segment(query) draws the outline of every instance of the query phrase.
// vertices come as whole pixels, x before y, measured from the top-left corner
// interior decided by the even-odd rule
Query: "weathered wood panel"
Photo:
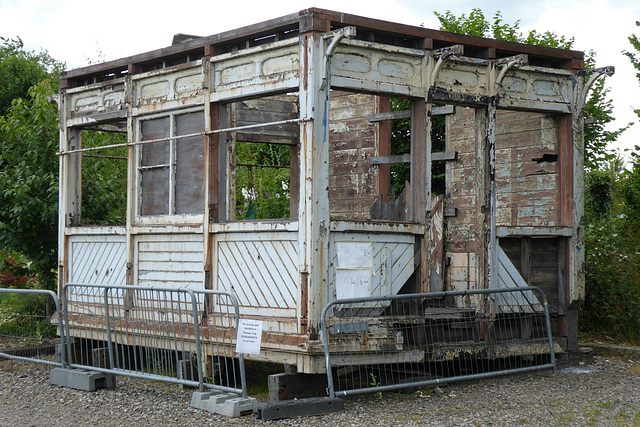
[[[211,102],[227,99],[259,95],[265,93],[290,89],[295,89],[299,88],[300,62],[300,49],[298,39],[290,39],[232,53],[216,56],[211,59],[213,72],[211,85],[212,89]]]
[[[485,198],[483,185],[484,179],[484,155],[483,145],[480,141],[481,136],[477,128],[479,124],[475,109],[467,108],[456,108],[455,113],[446,117],[446,151],[456,151],[458,155],[457,161],[445,163],[446,196],[445,205],[456,210],[456,216],[446,219],[446,240],[445,249],[451,261],[445,279],[447,290],[457,291],[477,288],[482,272],[477,265],[482,265],[480,255],[485,242],[482,241],[482,227],[484,215],[482,209]]]
[[[297,96],[285,95],[274,96],[248,100],[235,103],[235,119],[234,126],[244,126],[281,121],[299,118],[299,113],[298,100]],[[263,127],[243,130],[237,132],[237,141],[273,143],[292,144],[297,144],[299,140],[299,127],[298,123],[290,123],[288,124],[272,125]]]
[[[94,235],[90,236],[70,236],[69,241],[69,283],[86,284],[98,284],[125,285],[126,263],[126,244],[124,235]]]
[[[502,96],[498,105],[503,108],[526,109],[567,113],[571,112],[571,106],[574,82],[571,72],[567,70],[553,70],[531,66],[523,66],[506,73],[499,92]]]
[[[330,294],[334,298],[360,297],[390,295],[396,295],[414,272],[415,242],[415,237],[411,235],[346,233],[334,232],[331,239],[330,252],[331,265],[329,274],[332,279],[330,285]]]
[[[532,291],[525,291],[521,292],[507,293],[498,294],[494,297],[502,313],[530,312],[540,312],[544,310],[537,297]],[[498,274],[497,289],[505,289],[523,287],[529,286],[501,247],[498,247]]]
[[[126,244],[124,235],[119,233],[111,235],[75,235],[69,237],[69,255],[68,259],[69,265],[69,279],[67,283],[94,285],[114,285],[121,286],[126,284]],[[101,289],[87,288],[72,288],[67,296],[69,302],[79,302],[93,304],[104,304],[104,293]],[[111,291],[110,303],[122,304],[122,291]]]
[[[342,40],[331,60],[331,86],[336,87],[351,88],[357,90],[375,91],[384,93],[419,96],[424,96],[423,81],[424,52],[416,50],[371,43],[355,40]]]
[[[232,292],[237,296],[243,313],[263,316],[268,315],[286,317],[295,317],[298,302],[299,282],[297,243],[289,233],[274,239],[255,233],[234,234],[223,236],[216,236],[217,241],[215,250],[217,278],[217,289]]]
[[[541,288],[547,297],[549,304],[549,309],[552,314],[562,310],[559,304],[560,292],[560,283],[567,279],[564,277],[565,271],[561,266],[567,261],[560,255],[565,253],[560,247],[566,244],[566,239],[559,237],[532,238],[526,237],[518,238],[516,237],[500,238],[500,245],[514,266],[529,285]]]
[[[140,108],[170,101],[181,101],[183,104],[186,99],[198,96],[204,94],[204,78],[202,65],[201,61],[195,61],[192,67],[179,70],[161,70],[137,75],[133,77],[134,107]]]
[[[429,261],[428,265],[429,289],[432,292],[444,291],[444,247],[445,243],[444,228],[444,195],[439,195],[432,198],[432,205],[429,230],[427,235],[428,239],[428,257]]]
[[[378,166],[370,164],[369,159],[378,155],[376,132],[377,123],[368,123],[367,116],[376,112],[378,102],[374,95],[333,91],[330,100],[329,147],[329,193],[330,215],[334,218],[359,219],[363,220],[370,219],[370,209],[378,195]]]
[[[498,107],[511,109],[547,112],[570,113],[574,81],[571,72],[564,70],[553,70],[530,66],[522,66],[509,70],[497,90],[498,94]],[[451,58],[443,64],[432,92],[433,99],[446,102],[480,106],[486,105],[495,90],[489,80],[497,77],[496,71],[492,71],[489,61],[476,60],[465,58]]]
[[[496,122],[496,224],[504,229],[532,229],[531,234],[535,236],[535,228],[540,227],[560,227],[559,210],[559,169],[557,165],[558,155],[558,122],[554,116],[516,111],[498,111]],[[483,222],[482,207],[485,203],[485,191],[479,184],[478,174],[482,167],[483,155],[478,146],[477,122],[473,120],[473,110],[460,108],[448,119],[447,150],[458,151],[458,161],[446,163],[447,206],[456,209],[457,215],[447,221],[447,250],[451,255],[451,264],[449,270],[449,289],[454,290],[474,288],[481,272],[468,264],[470,259],[476,260],[483,244],[481,239]],[[557,284],[557,277],[550,282],[551,276],[544,279],[536,273],[540,280],[535,283],[545,285],[545,291]],[[512,258],[513,263],[520,269],[520,259]],[[557,268],[557,264],[548,268],[549,272]]]
[[[67,91],[67,97],[68,119],[80,119],[73,122],[75,123],[82,123],[80,118],[92,115],[102,115],[116,112],[122,109],[125,104],[125,86],[121,79],[119,82],[111,84],[104,84],[87,87],[82,89],[71,90]]]
[[[204,289],[203,239],[202,234],[151,234],[149,235],[135,235],[136,256],[135,262],[137,285],[142,286],[183,287],[194,289]]]
[[[497,226],[560,226],[558,184],[559,180],[558,155],[558,132],[557,121],[552,117],[540,114],[512,111],[501,111],[497,113],[496,128],[496,176],[497,198]]]

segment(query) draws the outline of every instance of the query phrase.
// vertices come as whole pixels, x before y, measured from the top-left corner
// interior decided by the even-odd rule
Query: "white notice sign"
[[[259,320],[240,319],[238,325],[236,352],[246,354],[260,354],[261,339],[263,322]]]

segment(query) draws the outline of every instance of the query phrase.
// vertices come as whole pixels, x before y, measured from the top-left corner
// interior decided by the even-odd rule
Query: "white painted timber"
[[[121,235],[90,235],[86,236],[69,236],[69,283],[125,285],[126,281],[125,277],[126,273],[125,236]]]
[[[422,72],[424,52],[411,49],[387,46],[354,40],[342,40],[331,60],[331,86],[336,87],[342,87],[419,96],[424,96],[424,88]]]
[[[298,39],[290,39],[229,54],[216,56],[211,59],[212,65],[211,102],[260,94],[275,90],[292,89],[297,90],[299,85],[300,65],[300,51]]]
[[[204,289],[203,239],[202,234],[175,234],[169,235],[157,234],[155,235],[138,235],[134,236],[136,249],[135,267],[136,285],[141,286],[156,286],[195,289]]]
[[[126,104],[125,97],[124,82],[120,81],[111,85],[107,85],[85,86],[80,89],[71,89],[67,91],[67,103],[69,110],[69,118],[77,117],[95,113],[100,113],[121,108]]]
[[[299,279],[297,244],[294,233],[281,233],[277,236],[255,233],[235,234],[217,236],[215,253],[217,289],[232,292],[237,296],[243,313],[248,314],[295,317],[299,290],[298,277]]]
[[[178,71],[170,69],[141,74],[133,76],[134,90],[134,102],[136,107],[170,101],[179,100],[192,97],[203,94],[204,82],[201,61],[195,61],[194,67]]]
[[[335,299],[354,297],[361,297],[391,295],[396,295],[414,272],[415,239],[413,235],[396,234],[348,233],[333,232],[330,253],[331,265],[329,274],[332,279],[330,285],[330,295]]]
[[[124,235],[75,235],[69,237],[69,243],[68,247],[69,277],[68,283],[88,285],[126,285],[126,244]],[[68,295],[68,302],[81,302],[93,304],[104,304],[104,290],[97,288],[72,287]],[[119,290],[110,293],[111,297],[110,302],[120,304],[122,294]]]

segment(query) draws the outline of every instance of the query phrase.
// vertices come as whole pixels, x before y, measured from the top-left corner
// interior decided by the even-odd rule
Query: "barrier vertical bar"
[[[114,369],[114,357],[112,341],[110,320],[108,296],[111,288],[105,286],[104,291],[105,317],[105,326],[107,330],[107,343],[109,358],[109,364],[110,369]]]

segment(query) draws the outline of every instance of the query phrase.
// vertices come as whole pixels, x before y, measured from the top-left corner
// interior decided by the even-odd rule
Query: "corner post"
[[[329,282],[328,274],[329,258],[329,229],[330,223],[328,194],[329,136],[329,114],[327,88],[323,86],[323,70],[325,42],[322,33],[330,30],[330,22],[318,19],[301,31],[300,42],[301,72],[299,98],[300,104],[300,117],[307,120],[301,122],[300,131],[300,199],[298,212],[299,228],[299,268],[301,285],[298,312],[299,329],[302,329],[303,320],[301,314],[306,312],[308,317],[308,331],[310,341],[318,339],[321,311],[328,300]],[[317,366],[304,367],[306,372],[322,372],[323,368],[321,359]],[[307,289],[301,289],[305,283],[306,278]],[[306,302],[307,307],[301,307]],[[303,298],[306,291],[307,297]]]

